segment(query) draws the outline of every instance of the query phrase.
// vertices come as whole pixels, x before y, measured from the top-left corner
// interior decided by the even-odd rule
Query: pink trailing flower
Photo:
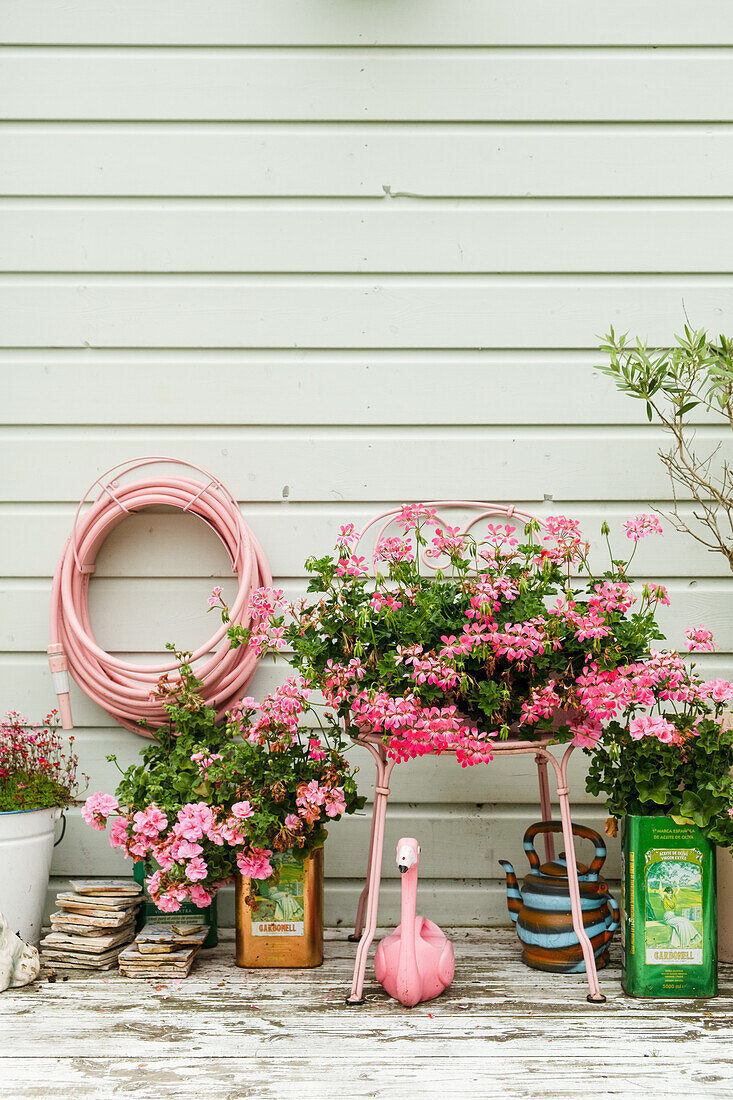
[[[171,846],[171,855],[174,861],[180,861],[189,859],[201,855],[203,849],[201,845],[187,840],[181,840],[179,841],[174,841]]]
[[[395,521],[397,526],[406,533],[409,531],[425,524],[430,525],[435,525],[436,508],[429,508],[422,504],[405,504]]]
[[[519,540],[515,537],[516,527],[508,524],[487,524],[487,536],[483,541],[485,545],[480,555],[484,561],[491,562],[495,561],[499,558],[506,558],[511,556],[518,545]]]
[[[583,538],[578,521],[569,518],[563,515],[547,517],[542,524],[547,533],[543,537],[543,541],[555,544],[541,550],[538,555],[538,561],[547,560],[560,563],[562,562],[571,563],[582,557],[582,544]]]
[[[454,686],[459,681],[459,676],[455,668],[443,662],[432,653],[424,654],[422,646],[417,645],[409,647],[398,647],[396,658],[397,663],[402,663],[413,666],[410,675],[412,680],[421,685],[426,683],[439,687],[445,691]]]
[[[551,682],[543,687],[532,690],[530,700],[522,704],[522,713],[520,719],[520,725],[525,723],[534,724],[541,718],[549,719],[562,702],[554,688],[555,684]]]
[[[348,559],[344,558],[340,559],[337,565],[336,574],[340,577],[349,577],[360,578],[368,575],[368,570],[364,564],[365,560],[363,556],[358,557],[352,554]]]
[[[234,847],[245,844],[247,840],[247,835],[246,831],[243,827],[242,821],[230,815],[221,828],[221,834],[224,841],[231,846]]]
[[[584,721],[576,725],[572,725],[573,739],[573,744],[577,747],[587,749],[593,749],[602,735],[602,727],[601,723],[594,719],[589,717]]]
[[[414,561],[414,557],[412,544],[410,540],[404,540],[396,537],[379,540],[374,551],[374,562],[381,561],[392,564],[396,564],[400,562],[410,562]]]
[[[219,586],[215,586],[212,590],[211,594],[208,598],[208,605],[211,609],[220,605],[223,588]]]
[[[403,606],[401,602],[395,597],[388,593],[384,593],[377,591],[371,596],[370,605],[373,611],[378,612],[386,608],[389,611],[397,610]]]
[[[625,531],[628,538],[634,541],[638,541],[650,534],[655,533],[663,534],[663,529],[657,517],[652,514],[640,514],[625,521],[622,526]]]
[[[689,628],[685,630],[685,634],[688,640],[687,645],[688,650],[692,652],[711,652],[715,648],[714,643],[713,632],[702,626],[694,628]]]
[[[327,753],[323,751],[322,745],[318,737],[311,737],[309,740],[309,746],[308,755],[309,759],[317,762],[326,759]]]
[[[605,582],[594,584],[593,593],[588,600],[589,608],[600,614],[605,614],[617,611],[624,613],[636,602],[636,596],[627,582]]]
[[[357,532],[353,523],[348,523],[348,524],[341,526],[339,532],[339,542],[348,548],[359,542],[360,536],[359,532]]]
[[[81,812],[84,821],[98,831],[105,831],[108,817],[119,809],[119,802],[114,796],[98,791],[87,798]]]
[[[427,552],[430,557],[439,557],[442,555],[452,556],[461,553],[465,544],[465,539],[461,536],[459,527],[451,527],[446,525],[445,530],[436,526],[436,531],[431,543],[431,547]]]

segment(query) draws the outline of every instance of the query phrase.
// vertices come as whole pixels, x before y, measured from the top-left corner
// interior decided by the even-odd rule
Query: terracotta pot
[[[261,881],[236,876],[235,918],[236,922],[236,963],[243,967],[316,967],[323,962],[323,850],[321,846],[303,860],[292,850],[270,858],[276,872],[269,879]],[[256,909],[247,903],[249,898],[256,902]]]

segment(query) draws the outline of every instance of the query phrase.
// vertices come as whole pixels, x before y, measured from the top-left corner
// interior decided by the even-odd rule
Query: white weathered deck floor
[[[721,966],[721,996],[709,1001],[639,1001],[622,995],[616,965],[600,973],[607,1004],[598,1007],[587,1004],[583,976],[551,976],[527,969],[519,962],[518,943],[512,930],[453,930],[457,961],[455,985],[439,999],[408,1011],[386,997],[368,970],[367,1002],[361,1007],[345,1007],[355,948],[340,930],[327,933],[325,965],[310,971],[243,971],[234,966],[232,934],[224,932],[219,948],[201,955],[189,979],[174,982],[122,979],[118,973],[82,974],[0,994],[0,1096],[14,1099],[73,1097],[79,1100],[135,1095],[140,1100],[193,1097],[203,1100],[317,1100],[359,1097],[399,1098],[582,1097],[731,1097],[733,1093],[733,967]]]

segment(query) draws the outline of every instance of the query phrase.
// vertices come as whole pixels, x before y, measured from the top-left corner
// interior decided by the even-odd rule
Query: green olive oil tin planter
[[[624,991],[632,996],[667,998],[713,997],[717,994],[716,859],[715,847],[692,822],[668,817],[627,816],[622,822],[622,941],[623,945],[622,980]]]
[[[190,902],[181,903],[180,909],[173,913],[167,913],[157,909],[146,893],[144,902],[139,909],[137,929],[138,931],[148,922],[157,924],[186,926],[203,924],[208,930],[203,948],[215,947],[218,943],[217,896],[214,897],[210,906],[205,908],[198,908]],[[146,875],[151,874],[152,868],[146,868],[143,861],[139,860],[134,863],[133,873],[135,881],[144,886]]]

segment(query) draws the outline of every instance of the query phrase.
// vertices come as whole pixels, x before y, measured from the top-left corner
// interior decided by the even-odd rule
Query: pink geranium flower
[[[87,798],[81,812],[83,820],[98,831],[104,831],[107,824],[107,818],[119,809],[119,802],[114,796],[98,791]]]
[[[677,728],[663,717],[641,716],[631,720],[629,724],[629,732],[632,739],[637,740],[647,737],[655,737],[662,743],[668,743],[679,742],[680,738]]]
[[[166,893],[161,893],[155,900],[156,907],[162,911],[171,913],[179,911],[181,907],[181,903],[176,896]]]
[[[270,860],[273,851],[266,849],[255,848],[248,854],[241,852],[237,855],[237,863],[239,870],[243,877],[261,880],[268,878],[272,873],[273,869]]]
[[[185,868],[185,872],[188,879],[195,882],[205,879],[208,873],[208,867],[206,861],[197,856],[189,860]]]
[[[251,806],[250,802],[245,800],[233,804],[231,808],[232,815],[239,820],[245,820],[253,816],[255,811]]]
[[[203,888],[200,884],[196,883],[189,888],[189,897],[193,904],[200,908],[204,908],[210,906],[212,901],[212,894]]]
[[[198,841],[212,829],[214,824],[212,809],[203,802],[190,803],[181,808],[177,815],[178,820],[174,827],[174,833],[178,836],[191,841]]]
[[[129,819],[125,817],[121,816],[115,818],[112,823],[110,828],[109,841],[111,846],[125,850],[128,843],[128,831]]]
[[[151,839],[155,839],[168,825],[168,820],[164,812],[159,809],[153,802],[145,810],[135,813],[133,817],[133,831]]]
[[[733,685],[728,681],[721,679],[706,682],[701,685],[701,690],[710,698],[719,703],[727,702],[733,699]]]

